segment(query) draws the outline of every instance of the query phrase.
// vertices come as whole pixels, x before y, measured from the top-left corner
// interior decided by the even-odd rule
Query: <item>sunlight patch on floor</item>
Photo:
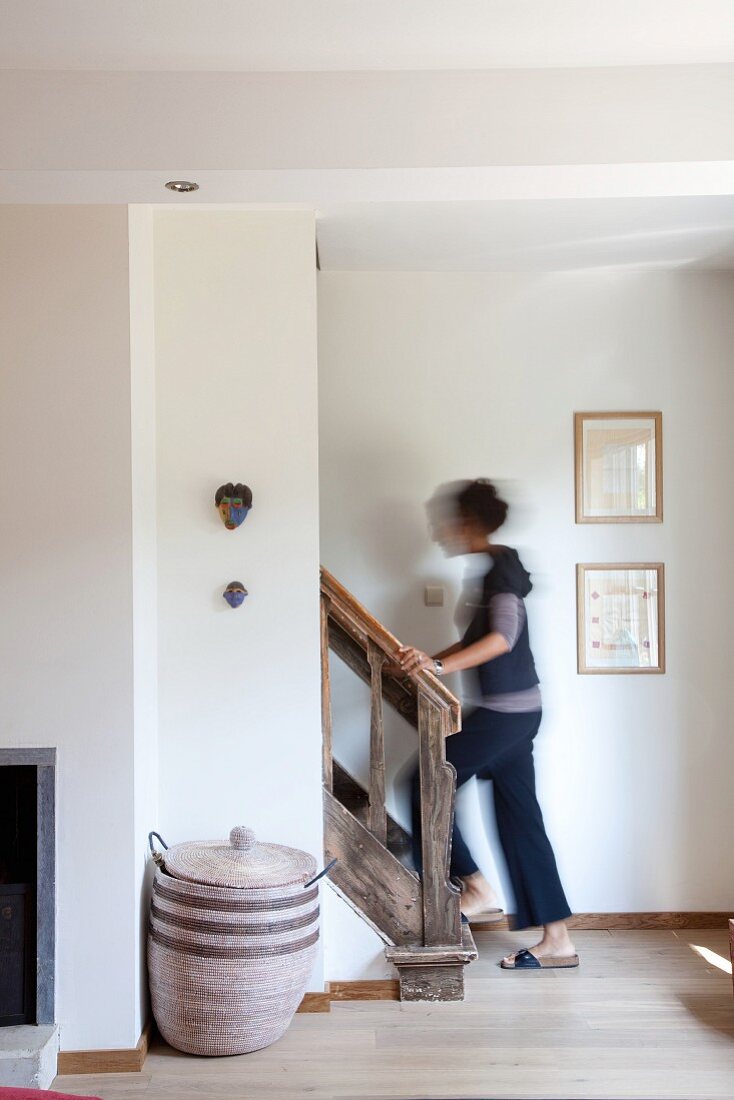
[[[706,947],[696,945],[691,943],[689,947],[708,963],[731,975],[732,973],[732,963],[727,959]]]

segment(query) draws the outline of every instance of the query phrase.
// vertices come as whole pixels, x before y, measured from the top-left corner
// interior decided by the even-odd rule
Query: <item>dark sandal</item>
[[[579,966],[579,958],[577,954],[565,957],[536,956],[528,949],[523,949],[515,954],[514,961],[509,963],[504,960],[500,963],[502,969],[513,970],[526,970],[549,969],[574,968]]]

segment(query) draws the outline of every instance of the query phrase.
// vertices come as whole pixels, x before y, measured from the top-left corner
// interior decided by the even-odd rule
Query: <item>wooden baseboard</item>
[[[679,912],[662,912],[611,913],[597,913],[575,914],[567,921],[569,928],[581,930],[667,930],[688,928],[698,930],[727,928],[730,914],[723,912],[705,912],[701,911]],[[514,919],[512,915],[497,922],[472,924],[472,931],[506,931],[514,927]]]
[[[57,1076],[115,1073],[133,1073],[142,1071],[150,1044],[152,1029],[152,1021],[149,1021],[144,1028],[137,1046],[131,1049],[59,1051],[57,1063]]]
[[[298,1013],[313,1013],[330,1012],[331,1004],[331,994],[328,982],[323,993],[317,992],[307,992],[304,996],[298,1009]]]
[[[376,980],[330,981],[329,986],[330,997],[332,1001],[377,1000],[400,1000],[399,983],[398,979],[383,979]]]

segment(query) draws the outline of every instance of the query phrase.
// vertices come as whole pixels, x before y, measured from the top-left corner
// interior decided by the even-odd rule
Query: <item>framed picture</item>
[[[662,439],[662,414],[658,412],[629,412],[625,413],[575,413],[576,523],[663,522]]]
[[[578,670],[580,674],[663,673],[665,669],[664,565],[659,563],[636,564],[578,564],[577,569],[577,608]]]

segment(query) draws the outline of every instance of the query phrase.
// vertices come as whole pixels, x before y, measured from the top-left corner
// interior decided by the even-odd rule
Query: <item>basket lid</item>
[[[165,868],[174,878],[198,884],[234,888],[265,889],[305,882],[316,874],[316,861],[311,855],[300,850],[276,844],[258,842],[254,832],[245,826],[236,826],[231,830],[228,841],[221,840],[183,843],[172,847],[165,852]]]

